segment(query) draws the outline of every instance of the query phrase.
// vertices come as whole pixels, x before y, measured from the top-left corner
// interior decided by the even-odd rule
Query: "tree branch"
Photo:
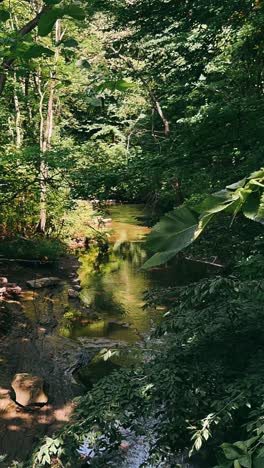
[[[154,106],[159,116],[163,123],[165,136],[168,137],[170,133],[170,126],[168,120],[167,120],[161,107],[159,102],[154,93],[147,82],[143,77],[142,75],[139,75],[139,78],[147,91]],[[138,74],[133,62],[131,59],[122,55],[113,48],[111,49],[122,58],[132,70]]]
[[[42,15],[48,11],[53,7],[46,5],[45,5],[39,13],[31,20],[20,29],[17,33],[18,37],[22,38],[30,32],[37,26]],[[2,70],[0,74],[0,96],[2,95],[5,87],[8,72],[15,59],[14,57],[4,57],[1,68]]]

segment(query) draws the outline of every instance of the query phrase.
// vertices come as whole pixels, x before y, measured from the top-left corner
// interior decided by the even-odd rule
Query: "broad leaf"
[[[0,10],[0,21],[5,22],[10,18],[10,14],[7,10],[1,9]]]
[[[245,468],[252,468],[252,459],[250,454],[245,454],[245,455],[239,458],[238,460],[241,466]]]
[[[54,55],[54,51],[41,45],[35,44],[31,46],[30,46],[28,50],[25,51],[22,55],[23,57],[27,59],[36,58],[43,56],[49,57]]]
[[[79,43],[73,38],[69,38],[64,41],[63,42],[63,46],[69,48],[74,48],[78,47]]]
[[[38,26],[38,32],[40,36],[47,36],[52,30],[57,20],[63,16],[63,10],[58,8],[54,8],[41,16]]]
[[[244,187],[245,184],[247,179],[245,178],[244,178],[240,180],[235,183],[234,183],[225,187],[228,189],[231,190],[236,190],[236,189]]]
[[[192,243],[196,236],[196,232],[198,227],[199,221],[197,214],[188,209],[187,207],[181,206],[163,217],[160,222],[155,225],[147,241],[147,244],[151,251],[155,251],[158,252],[143,265],[143,268],[147,268],[159,265],[166,262],[174,256],[180,251]]]
[[[85,18],[85,13],[83,9],[76,5],[70,5],[63,8],[63,16],[66,15],[78,20],[84,20]]]
[[[248,197],[242,209],[243,214],[248,218],[254,221],[257,221],[260,202],[259,194],[256,192],[252,192]]]
[[[221,446],[226,458],[229,460],[235,460],[243,456],[244,456],[244,451],[238,447],[235,446],[235,445],[228,443],[223,443]]]

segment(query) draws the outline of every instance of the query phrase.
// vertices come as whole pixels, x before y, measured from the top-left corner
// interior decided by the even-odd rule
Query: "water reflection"
[[[147,271],[139,270],[146,257],[144,246],[144,238],[150,229],[144,226],[147,214],[141,205],[115,205],[109,209],[107,216],[113,218],[111,223],[110,248],[103,251],[95,245],[80,256],[81,265],[79,272],[82,287],[81,296],[83,302],[92,310],[92,314],[68,299],[68,292],[69,284],[66,280],[62,286],[45,290],[27,291],[23,296],[23,305],[26,315],[41,326],[48,326],[50,330],[57,322],[58,326],[54,332],[73,339],[84,336],[91,337],[103,337],[117,340],[136,341],[143,333],[148,333],[152,325],[153,321],[157,321],[163,311],[143,311],[143,305],[144,292],[149,289],[177,285],[197,280],[206,274],[205,268],[200,264],[188,262],[178,259],[172,264]],[[31,279],[40,274],[38,270],[21,268],[21,272],[17,266],[15,279],[20,285],[20,275],[22,280]],[[49,267],[41,267],[41,276],[57,276],[56,272]]]
[[[140,270],[140,266],[144,263],[146,256],[144,245],[144,238],[149,230],[143,223],[146,216],[142,206],[136,205],[117,205],[110,208],[109,215],[112,219],[111,247],[102,253],[98,247],[94,246],[87,252],[81,256],[81,267],[79,272],[82,288],[81,298],[86,305],[91,307],[98,314],[98,318],[95,322],[82,325],[77,321],[71,328],[71,337],[76,338],[81,336],[98,337],[105,337],[116,340],[134,341],[138,339],[138,335],[149,331],[153,321],[157,321],[161,313],[160,311],[147,312],[142,309],[144,292],[150,288],[179,284],[201,276],[201,266],[193,265],[188,262],[177,261],[172,265],[147,271]]]
[[[111,207],[110,214],[112,219],[111,246],[107,252],[101,253],[98,247],[94,246],[80,258],[82,264],[79,272],[82,288],[82,298],[83,302],[97,312],[99,316],[99,320],[84,327],[73,327],[72,337],[83,336],[95,336],[100,337],[104,336],[113,339],[121,339],[131,341],[138,338],[138,331],[143,332],[150,328],[152,318],[142,310],[144,292],[150,285],[148,275],[143,272],[139,272],[139,268],[142,264],[146,256],[142,241],[148,230],[141,220],[143,211],[141,206],[124,205]]]

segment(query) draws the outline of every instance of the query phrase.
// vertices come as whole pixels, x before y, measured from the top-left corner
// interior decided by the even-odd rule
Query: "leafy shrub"
[[[42,260],[46,259],[51,260],[55,260],[65,254],[66,254],[66,245],[57,239],[51,238],[37,237],[33,239],[23,239],[5,240],[1,241],[0,246],[0,256],[8,258],[25,259],[37,259]]]

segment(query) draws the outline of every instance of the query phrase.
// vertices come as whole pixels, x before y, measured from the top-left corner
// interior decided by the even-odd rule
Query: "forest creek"
[[[99,378],[110,372],[112,368],[126,365],[127,358],[120,358],[92,363],[102,348],[113,349],[126,346],[135,342],[139,345],[151,328],[151,322],[157,320],[162,311],[143,311],[143,293],[150,287],[165,287],[174,284],[185,284],[205,276],[209,272],[208,266],[189,261],[181,261],[169,268],[160,268],[151,273],[139,271],[146,255],[144,248],[144,238],[150,229],[144,226],[146,214],[142,205],[120,205],[116,204],[108,209],[108,228],[111,229],[110,249],[102,255],[95,246],[88,250],[79,249],[75,255],[59,260],[52,265],[18,261],[13,265],[6,261],[1,261],[1,273],[13,283],[23,288],[18,300],[7,299],[7,319],[10,324],[9,331],[2,343],[1,354],[1,413],[0,446],[13,460],[27,457],[36,438],[42,435],[49,434],[69,420],[73,407],[72,398],[81,394]],[[19,410],[9,396],[10,383],[14,374],[25,373],[44,376],[50,402],[36,414],[28,414]],[[36,289],[29,287],[27,281],[43,278],[60,278],[60,283]],[[69,291],[81,289],[80,297],[69,297]]]
[[[264,468],[264,155],[264,0],[39,0],[0,0],[0,468]]]

